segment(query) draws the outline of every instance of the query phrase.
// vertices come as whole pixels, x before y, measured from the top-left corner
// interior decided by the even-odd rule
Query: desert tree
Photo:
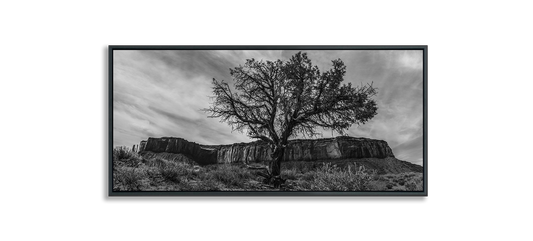
[[[231,87],[227,82],[213,79],[213,88],[212,105],[205,110],[213,117],[220,118],[222,122],[227,122],[233,129],[245,133],[251,138],[261,140],[270,144],[272,161],[269,166],[270,176],[275,180],[280,180],[280,168],[286,147],[289,139],[297,136],[310,137],[320,135],[316,128],[330,129],[342,135],[354,124],[363,124],[375,116],[377,112],[377,105],[372,98],[378,91],[370,84],[362,84],[358,86],[343,83],[346,67],[341,59],[332,60],[332,68],[322,73],[318,67],[313,65],[306,53],[299,52],[286,61],[266,61],[249,59],[242,65],[229,70],[235,84]]]

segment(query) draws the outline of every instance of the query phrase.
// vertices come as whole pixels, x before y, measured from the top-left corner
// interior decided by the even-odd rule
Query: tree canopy
[[[233,89],[225,80],[219,81],[213,78],[213,99],[212,106],[205,110],[210,113],[210,117],[216,117],[232,126],[234,130],[245,132],[249,137],[262,140],[275,145],[286,145],[288,139],[300,135],[307,137],[319,136],[318,128],[330,129],[342,134],[353,124],[363,124],[375,116],[377,112],[377,104],[372,98],[378,91],[370,84],[354,86],[350,83],[343,83],[346,67],[341,59],[333,60],[331,69],[321,73],[318,67],[313,65],[306,53],[299,52],[286,61],[260,61],[253,59],[249,59],[242,65],[229,69],[234,82]]]

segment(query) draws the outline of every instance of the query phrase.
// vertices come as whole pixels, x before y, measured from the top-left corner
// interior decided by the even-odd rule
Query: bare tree
[[[306,53],[300,52],[291,57],[288,61],[258,61],[254,59],[248,59],[246,63],[229,70],[234,82],[234,88],[230,87],[227,82],[213,79],[213,101],[212,106],[205,110],[213,117],[221,118],[221,122],[227,122],[234,129],[245,133],[251,138],[262,140],[270,144],[272,161],[269,166],[270,174],[275,185],[279,186],[281,162],[289,139],[296,136],[312,137],[321,134],[316,131],[318,127],[335,131],[342,135],[352,124],[363,124],[375,116],[377,109],[376,103],[372,98],[378,91],[370,84],[353,87],[350,83],[342,85],[346,71],[346,67],[341,59],[332,60],[332,68],[325,72],[321,73],[317,66],[313,66]]]

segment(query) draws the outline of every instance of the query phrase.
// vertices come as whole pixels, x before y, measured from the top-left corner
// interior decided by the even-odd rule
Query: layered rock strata
[[[167,137],[163,137],[161,138],[150,138],[146,141],[141,141],[139,151],[142,155],[143,152],[162,153],[171,153],[180,154],[184,155],[197,162],[201,164],[213,164],[217,163],[217,156],[218,150],[214,148],[207,148],[200,145],[196,143],[187,141],[187,140],[181,138]]]
[[[240,163],[266,162],[271,160],[270,155],[271,151],[270,147],[267,143],[259,141],[248,143],[239,143],[228,145],[203,145],[188,141],[182,138],[168,137],[150,138],[145,141],[141,141],[138,152],[169,153],[183,154],[201,164],[228,163]],[[342,137],[318,139],[296,140],[289,141],[284,156],[284,161],[312,161],[342,159],[353,158],[379,158],[394,157],[393,153],[386,141],[363,138],[359,138],[342,136]]]

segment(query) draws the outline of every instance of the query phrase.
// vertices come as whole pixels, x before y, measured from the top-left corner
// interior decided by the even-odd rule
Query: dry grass
[[[291,162],[283,163],[281,175],[286,181],[281,189],[275,189],[271,186],[262,183],[263,178],[257,174],[258,170],[249,170],[245,165],[233,164],[220,164],[200,166],[185,158],[173,159],[169,160],[157,157],[144,158],[126,148],[116,148],[113,152],[113,191],[276,191],[280,190],[287,191],[422,191],[422,173],[407,173],[378,175],[375,171],[353,163],[340,166],[331,163],[309,162]]]
[[[407,173],[391,174],[387,174],[381,175],[377,178],[373,180],[370,184],[372,190],[381,191],[423,191],[423,174],[421,173],[409,172]]]

